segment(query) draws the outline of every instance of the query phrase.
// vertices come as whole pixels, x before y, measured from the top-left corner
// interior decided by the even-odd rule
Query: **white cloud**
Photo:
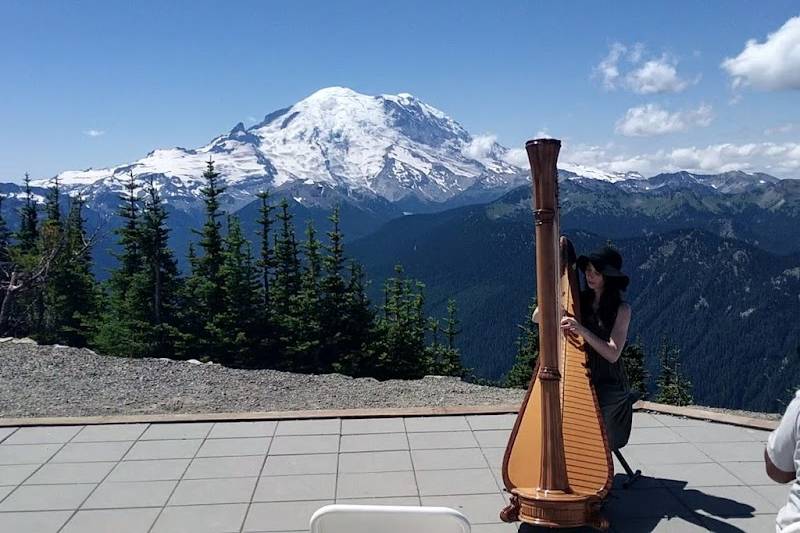
[[[593,75],[601,79],[601,83],[606,90],[614,90],[620,88],[625,88],[639,94],[677,93],[682,91],[699,80],[699,76],[694,80],[689,80],[679,77],[677,70],[677,61],[663,54],[660,58],[650,58],[642,63],[647,54],[644,45],[639,42],[632,46],[627,46],[621,43],[613,43],[607,55],[594,69]],[[624,58],[629,65],[620,66]],[[623,72],[623,66],[627,67],[627,72]]]
[[[785,123],[774,127],[768,128],[764,130],[764,134],[768,136],[789,133],[797,128],[797,124],[793,123]]]
[[[504,153],[503,158],[507,163],[511,164],[524,169],[528,167],[529,163],[526,151],[520,148],[515,148],[513,149],[509,149]]]
[[[775,33],[769,34],[765,42],[759,43],[754,39],[748,40],[743,51],[737,56],[733,58],[726,58],[721,65],[732,78],[732,85],[734,89],[746,86],[751,86],[760,89],[773,91],[791,89],[800,90],[800,16],[791,18]]]
[[[634,92],[640,94],[653,94],[670,92],[675,93],[683,91],[689,84],[689,81],[682,79],[678,76],[676,67],[668,62],[665,57],[659,60],[651,60],[646,62],[640,67],[628,74],[626,80],[630,89]]]
[[[623,136],[652,136],[684,131],[694,126],[706,127],[710,124],[713,118],[711,106],[704,104],[692,111],[680,111],[672,113],[654,103],[628,109],[625,115],[616,122],[615,131]]]
[[[652,153],[632,155],[612,144],[604,146],[580,145],[567,148],[562,160],[593,167],[610,172],[638,172],[648,177],[662,172],[672,172],[683,170],[698,173],[718,173],[735,170],[770,173],[785,178],[800,178],[800,143],[795,142],[779,143],[764,142],[739,144],[724,143],[699,147],[679,147],[661,150]]]
[[[464,146],[461,152],[468,157],[479,160],[486,158],[491,152],[496,142],[496,135],[480,135],[473,138],[470,143]]]
[[[104,135],[106,132],[102,130],[92,129],[87,130],[83,131],[84,134],[90,137],[98,137]]]

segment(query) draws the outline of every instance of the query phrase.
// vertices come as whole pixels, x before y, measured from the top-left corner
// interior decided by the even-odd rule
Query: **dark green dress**
[[[633,411],[629,385],[622,358],[611,364],[594,350],[587,342],[586,348],[591,376],[591,380],[595,388],[605,424],[609,447],[612,451],[621,448],[627,444],[631,430]],[[593,310],[591,298],[592,293],[587,291],[582,294],[582,324],[601,339],[609,341],[614,322],[605,325]]]

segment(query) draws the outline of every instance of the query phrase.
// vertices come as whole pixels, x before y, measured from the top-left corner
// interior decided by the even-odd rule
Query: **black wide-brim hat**
[[[577,262],[578,267],[583,271],[585,271],[587,264],[591,263],[597,271],[607,277],[616,278],[616,282],[624,292],[629,283],[629,277],[621,270],[622,266],[622,257],[617,250],[609,246],[605,246],[600,249],[593,252],[588,255],[582,255],[578,257]]]

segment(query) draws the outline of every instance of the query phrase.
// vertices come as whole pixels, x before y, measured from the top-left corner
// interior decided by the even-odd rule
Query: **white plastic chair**
[[[310,520],[310,533],[470,533],[471,529],[469,522],[463,514],[453,509],[443,507],[394,506],[333,504],[322,507],[313,514]]]

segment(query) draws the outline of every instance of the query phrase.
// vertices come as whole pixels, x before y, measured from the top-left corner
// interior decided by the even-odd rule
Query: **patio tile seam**
[[[408,429],[405,416],[402,420],[406,442],[408,446],[408,453],[411,466],[412,470],[412,474],[417,495],[416,493],[418,505],[421,505],[421,494],[419,486],[419,483],[416,472],[416,468],[412,452],[411,446],[410,439],[408,435]]]
[[[264,471],[267,459],[269,456],[269,452],[274,442],[279,424],[276,423],[273,429],[269,444],[268,444],[266,453],[263,460],[260,468],[258,477],[251,493],[249,502],[247,502],[247,507],[243,516],[242,521],[238,529],[238,533],[242,533],[248,518],[257,488]]]
[[[50,455],[48,459],[40,463],[38,467],[33,470],[29,475],[22,480],[18,485],[2,498],[0,498],[0,505],[10,497],[15,492],[26,483],[25,482],[36,474],[42,467],[50,462],[76,435],[80,433],[81,429],[65,442],[54,452]],[[38,464],[36,463],[22,463],[25,464]],[[26,446],[24,443],[18,446]],[[19,429],[12,433],[16,433]],[[10,444],[5,446],[11,446]]]
[[[71,515],[62,525],[56,532],[60,533],[75,516],[81,508],[91,497],[104,481],[108,478],[115,467],[114,467],[104,476],[86,496],[72,513]],[[132,441],[125,451],[116,462],[118,464],[125,455],[130,452],[131,449],[137,441]],[[84,430],[80,429],[73,437],[74,438]]]
[[[163,513],[164,509],[166,508],[173,497],[185,475],[192,463],[198,456],[197,454],[199,453],[209,436],[215,424],[211,424],[208,429],[197,448],[184,469],[180,477],[173,487],[152,523],[146,532],[151,533],[153,529]],[[176,440],[195,440],[193,439],[173,439]],[[140,439],[136,442],[145,442],[144,440]],[[162,439],[166,441],[171,439]]]

